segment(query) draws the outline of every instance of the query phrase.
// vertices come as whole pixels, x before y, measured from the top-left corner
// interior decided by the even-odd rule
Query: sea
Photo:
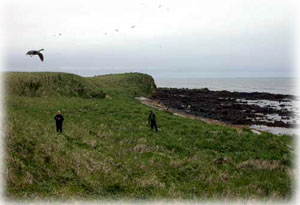
[[[286,104],[285,108],[292,111],[295,115],[289,121],[294,123],[299,124],[300,106],[300,97],[297,92],[296,79],[287,77],[283,78],[279,77],[261,78],[201,78],[191,77],[187,78],[173,77],[154,77],[157,87],[185,88],[193,89],[208,88],[209,90],[218,91],[225,90],[229,91],[246,92],[263,92],[275,94],[281,94],[294,95],[296,99],[290,102],[285,102]],[[251,128],[255,130],[262,131],[267,131],[279,135],[287,134],[290,135],[298,135],[299,131],[298,128],[290,128],[270,127],[258,125],[252,125]],[[272,101],[258,100],[256,101],[247,102],[250,104],[256,104],[259,106],[270,106],[275,109],[283,109],[277,105],[279,103]],[[278,120],[278,116],[274,116],[275,117],[268,120]]]
[[[276,94],[286,94],[293,95],[297,96],[296,89],[296,79],[292,78],[282,78],[278,77],[274,78],[195,78],[191,77],[187,78],[173,77],[156,77],[155,82],[158,87],[186,88],[191,88],[189,89],[198,88],[207,88],[210,90],[217,91],[222,90],[242,92],[264,92]]]

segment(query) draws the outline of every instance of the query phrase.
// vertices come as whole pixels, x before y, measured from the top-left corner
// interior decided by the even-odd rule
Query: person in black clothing
[[[62,133],[62,127],[64,119],[63,116],[62,116],[60,111],[58,111],[57,114],[54,119],[55,119],[56,123],[56,128],[57,132],[61,131],[59,132]]]
[[[151,111],[150,110],[148,121],[149,119],[150,126],[151,124],[151,127],[152,131],[154,127],[155,129],[155,131],[158,132],[157,126],[156,123],[156,118],[155,114]]]

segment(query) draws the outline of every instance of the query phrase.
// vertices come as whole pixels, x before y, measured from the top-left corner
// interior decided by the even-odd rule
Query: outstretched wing
[[[43,60],[44,59],[42,54],[40,53],[38,53],[38,55],[41,60],[42,62]]]
[[[32,55],[34,51],[32,50],[30,51],[29,51],[25,54],[28,55]]]

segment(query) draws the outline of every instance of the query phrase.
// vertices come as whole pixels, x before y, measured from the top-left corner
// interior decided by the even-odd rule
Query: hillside
[[[130,96],[128,97],[137,96],[150,95],[156,92],[156,86],[153,79],[150,75],[139,73],[126,73],[124,74],[114,74],[98,76],[92,78],[88,78],[92,82],[96,84],[97,86],[114,95],[121,96],[119,95],[126,96]]]
[[[6,92],[10,95],[15,95],[31,97],[56,97],[60,96],[69,97],[79,97],[90,98],[95,97],[104,98],[105,94],[96,86],[88,80],[80,76],[72,74],[64,73],[38,72],[34,73],[18,72],[11,72],[9,73],[5,73],[5,84]]]
[[[7,73],[5,78],[7,87],[6,108],[7,112],[5,121],[6,133],[5,179],[6,183],[5,197],[10,200],[23,199],[144,199],[192,199],[196,200],[217,199],[291,199],[293,192],[293,137],[288,135],[278,136],[269,133],[255,134],[248,129],[239,130],[221,125],[214,125],[191,119],[185,119],[163,111],[154,110],[159,130],[158,134],[150,130],[147,120],[150,108],[138,102],[134,96],[147,96],[155,93],[155,85],[152,76],[136,73],[109,75],[86,78],[70,74],[54,73]],[[54,117],[58,109],[62,110],[65,120],[62,134],[56,134]],[[84,88],[89,91],[106,93],[106,98],[83,97],[73,90],[77,88]],[[36,90],[28,82],[39,85]]]

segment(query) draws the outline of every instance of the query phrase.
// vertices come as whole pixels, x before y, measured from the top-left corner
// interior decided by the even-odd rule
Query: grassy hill
[[[8,92],[8,95],[15,95],[31,97],[56,97],[60,96],[69,97],[78,97],[91,98],[93,97],[104,98],[105,94],[96,86],[88,80],[80,76],[72,74],[64,73],[38,72],[34,73],[18,72],[13,72],[9,73],[5,73],[5,82],[6,92]]]
[[[90,78],[85,78],[71,74],[59,73],[7,73],[5,78],[7,87],[5,127],[6,138],[5,173],[6,188],[5,195],[9,200],[22,199],[68,199],[72,198],[91,199],[191,199],[199,200],[214,199],[247,199],[251,198],[262,199],[291,199],[293,192],[293,136],[278,136],[267,133],[260,135],[253,134],[249,129],[238,130],[224,126],[207,124],[198,120],[184,119],[166,112],[155,110],[159,131],[158,135],[150,130],[147,119],[150,108],[139,103],[133,96],[147,96],[155,93],[155,85],[151,76],[137,73],[98,76]],[[59,108],[65,117],[63,134],[56,134],[54,116]],[[100,93],[106,93],[107,98],[94,98],[88,93]],[[84,88],[84,95],[77,93],[76,88]]]
[[[99,87],[110,93],[112,95],[119,97],[121,96],[126,97],[141,96],[145,96],[153,94],[156,90],[156,86],[153,79],[150,75],[139,73],[126,73],[124,74],[114,74],[98,76],[90,78],[88,78],[90,81],[94,83]]]

